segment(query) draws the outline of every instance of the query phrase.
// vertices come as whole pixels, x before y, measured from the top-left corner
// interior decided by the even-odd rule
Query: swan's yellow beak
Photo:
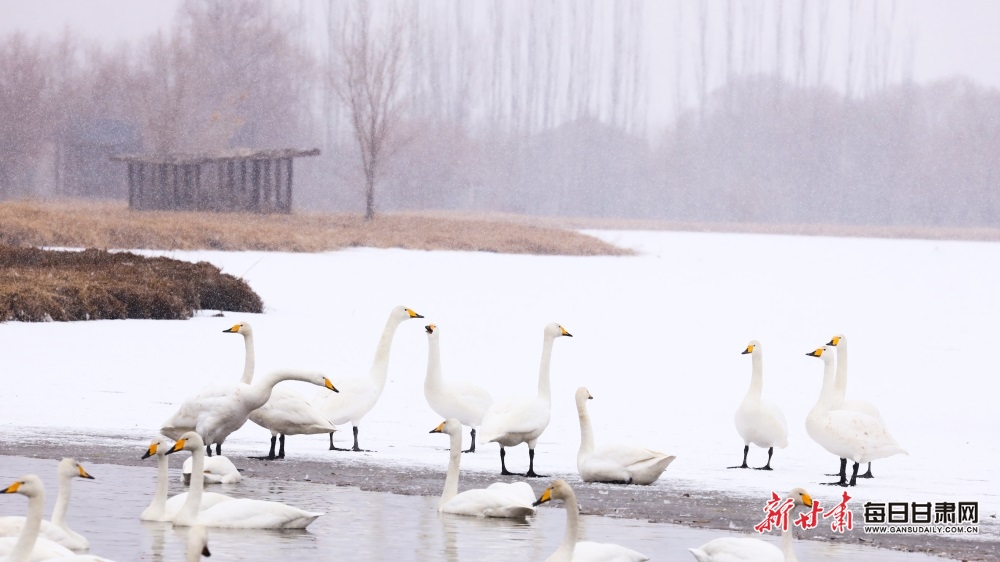
[[[241,325],[237,324],[223,331],[223,333],[239,333],[240,327],[240,326]]]
[[[157,454],[158,448],[158,443],[152,443],[144,454],[141,458],[146,459],[151,457]]]
[[[813,501],[808,493],[803,493],[802,495],[801,493],[801,498],[804,505],[808,507],[812,507],[813,503]]]
[[[5,489],[4,488],[3,493],[8,494],[13,493],[17,493],[17,492],[22,484],[21,482],[15,482]]]
[[[570,333],[564,328],[560,325],[559,327],[561,331],[561,334],[562,336],[573,337],[571,333]]]
[[[445,424],[445,422],[440,423],[435,429],[432,430],[428,433],[443,433],[443,429]]]
[[[807,356],[820,357],[821,357],[823,353],[823,349],[822,348],[818,348],[812,352],[806,353]]]
[[[411,309],[407,308],[406,311],[411,319],[414,318],[424,318],[423,316],[417,313]]]
[[[840,336],[835,336],[826,344],[829,345],[835,346],[839,345],[841,338]]]
[[[327,378],[324,378],[324,386],[328,389],[333,391],[339,393],[339,390],[335,388],[331,381]]]
[[[79,472],[79,476],[82,478],[89,479],[94,479],[94,477],[88,474],[82,466],[78,464],[77,467]]]
[[[755,346],[753,345],[748,345],[744,351],[743,350],[742,354],[751,354],[753,351]]]
[[[551,496],[552,488],[551,486],[546,489],[538,499],[531,505],[536,506],[549,501],[553,498]]]
[[[431,324],[425,326],[425,330],[428,334],[432,334],[435,330],[437,325]]]
[[[181,439],[176,442],[172,448],[165,453],[168,455],[180,451],[184,449],[186,443],[186,439]]]

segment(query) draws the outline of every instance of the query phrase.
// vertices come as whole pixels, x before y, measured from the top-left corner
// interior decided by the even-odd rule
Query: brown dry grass
[[[0,245],[0,320],[40,321],[51,320],[61,321],[97,319],[152,318],[180,319],[189,317],[195,309],[217,309],[244,312],[261,312],[263,307],[260,297],[243,281],[221,271],[207,262],[193,263],[164,258],[148,258],[125,252],[115,253],[92,249],[80,252],[42,250],[34,248],[17,248]]]
[[[494,218],[459,218],[438,214],[384,214],[372,221],[364,221],[361,216],[302,213],[283,215],[234,214],[228,213],[131,211],[124,203],[110,202],[22,200],[0,203],[0,243],[19,246],[75,247],[133,249],[175,249],[258,250],[312,252],[354,247],[400,248],[424,250],[458,250],[524,254],[575,255],[628,255],[632,253],[575,231]]]

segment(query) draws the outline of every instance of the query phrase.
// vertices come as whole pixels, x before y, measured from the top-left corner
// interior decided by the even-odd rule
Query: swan
[[[257,458],[270,460],[281,459],[285,457],[284,447],[286,435],[294,435],[328,433],[336,431],[335,426],[316,408],[307,400],[294,391],[279,385],[273,389],[270,399],[261,407],[251,412],[248,419],[271,432],[270,450],[267,456]],[[280,434],[280,450],[276,456],[275,449]],[[206,478],[209,472],[206,466]]]
[[[593,431],[587,410],[587,400],[593,398],[587,388],[581,386],[576,392],[576,403],[580,422],[581,442],[578,457],[578,470],[583,482],[606,482],[648,485],[656,481],[667,467],[676,457],[639,447],[620,445],[605,446],[595,451]]]
[[[210,444],[216,443],[216,453],[221,455],[221,446],[227,436],[241,427],[247,420],[252,411],[264,405],[270,397],[273,387],[279,382],[286,380],[297,380],[323,386],[337,393],[337,390],[329,380],[321,374],[289,371],[278,371],[267,375],[261,380],[248,384],[242,382],[235,385],[216,385],[205,389],[200,393],[184,402],[173,416],[166,421],[161,429],[162,435],[176,440],[187,431],[197,431],[208,445],[207,452],[211,456]]]
[[[86,471],[79,462],[71,458],[65,458],[60,461],[57,470],[57,475],[59,483],[59,490],[51,521],[42,520],[41,525],[40,536],[63,546],[71,550],[85,550],[89,548],[89,541],[83,536],[71,530],[66,523],[65,518],[70,499],[72,479],[77,478],[94,479]],[[20,534],[26,519],[22,516],[0,517],[0,537],[15,537]]]
[[[186,562],[200,562],[202,556],[209,557],[211,556],[208,546],[208,533],[206,528],[201,525],[192,526],[189,531],[186,555]]]
[[[836,408],[857,411],[875,417],[884,422],[878,408],[869,402],[861,400],[846,400],[848,358],[847,341],[843,334],[837,334],[826,345],[835,347],[837,351],[836,376],[833,387],[835,399],[839,401]],[[842,479],[846,477],[846,459],[842,459],[839,473]],[[869,461],[866,473],[857,476],[861,478],[873,478],[871,471],[871,464]]]
[[[44,507],[44,486],[40,478],[33,474],[28,474],[0,491],[3,495],[17,493],[28,497],[28,511],[19,534],[17,538],[9,537],[0,538],[0,560],[7,562],[33,562],[59,556],[68,556],[73,555],[72,551],[50,540],[39,537]]]
[[[251,325],[248,322],[242,321],[223,331],[223,333],[234,333],[242,335],[244,338],[245,351],[244,370],[240,381],[244,384],[251,384],[254,375],[255,359],[253,332]]]
[[[238,483],[242,480],[242,476],[239,470],[229,458],[219,455],[206,458],[204,469],[205,479],[205,483],[210,483],[233,484]],[[182,468],[182,480],[185,485],[190,484],[190,475],[192,471],[192,460],[190,457],[184,461]]]
[[[650,560],[647,556],[638,552],[616,544],[585,541],[577,542],[579,520],[579,509],[574,491],[564,480],[558,479],[553,482],[533,504],[536,506],[551,500],[561,499],[565,502],[567,517],[567,526],[563,541],[558,549],[545,562],[592,562],[605,561],[636,562]]]
[[[449,466],[442,495],[439,502],[439,512],[455,514],[496,518],[524,518],[534,514],[535,510],[532,504],[535,498],[531,488],[526,482],[504,483],[497,482],[484,489],[473,489],[458,493],[458,484],[461,453],[462,425],[456,418],[449,418],[429,433],[444,433],[450,436],[451,441]]]
[[[907,453],[889,433],[884,424],[879,418],[857,411],[836,408],[840,401],[836,398],[835,384],[831,379],[831,346],[827,345],[806,354],[813,357],[824,358],[825,366],[823,383],[818,400],[806,418],[806,430],[814,440],[830,452],[842,459],[841,466],[840,481],[834,484],[842,486],[855,486],[860,463],[895,455]],[[853,473],[848,483],[846,476],[846,465],[847,459],[854,461]]]
[[[172,521],[188,497],[188,491],[168,498],[168,468],[169,460],[166,456],[166,450],[160,437],[155,437],[142,457],[143,460],[156,455],[158,468],[156,490],[152,501],[140,516],[140,520],[147,521]],[[200,504],[200,509],[205,509],[219,502],[233,499],[232,497],[222,494],[210,492],[204,492]]]
[[[787,423],[781,411],[775,404],[761,399],[762,387],[762,352],[760,343],[753,339],[742,353],[751,355],[752,363],[752,373],[750,386],[734,417],[736,427],[745,444],[742,464],[731,468],[748,468],[747,459],[750,443],[768,449],[768,460],[765,466],[757,468],[761,470],[772,470],[770,464],[774,447],[787,448]]]
[[[463,382],[446,382],[442,379],[439,342],[440,330],[435,324],[424,326],[428,336],[429,347],[427,372],[424,385],[424,393],[428,403],[435,412],[446,419],[455,418],[463,425],[471,427],[471,446],[466,452],[475,453],[476,429],[481,423],[486,410],[492,405],[493,399],[487,391],[479,386]]]
[[[386,380],[391,346],[394,335],[398,327],[403,321],[423,316],[404,306],[396,306],[390,313],[378,345],[368,376],[346,380],[340,383],[341,392],[337,394],[323,392],[315,397],[311,402],[331,424],[338,425],[351,421],[353,428],[354,443],[351,451],[363,451],[358,444],[359,422],[374,406],[383,391]],[[333,444],[333,433],[330,431],[330,450],[349,450],[337,448]]]
[[[689,549],[699,562],[796,562],[797,558],[792,547],[792,531],[790,525],[782,530],[782,548],[780,549],[769,543],[757,538],[743,537],[726,537],[715,539],[697,548]],[[795,488],[786,497],[793,500],[795,506],[803,505],[809,507],[813,505],[811,496],[803,488]]]
[[[540,477],[533,470],[534,451],[537,440],[549,424],[551,409],[550,378],[551,355],[554,339],[562,336],[573,337],[558,323],[550,323],[545,328],[543,334],[543,345],[538,382],[538,393],[536,397],[525,397],[508,400],[502,403],[492,405],[485,414],[480,429],[480,441],[484,443],[494,441],[500,443],[501,475],[511,475],[504,464],[505,448],[527,442],[529,450],[529,469],[525,476],[532,477]]]
[[[166,453],[167,455],[183,450],[190,451],[194,459],[190,490],[187,499],[173,520],[174,526],[187,526],[202,525],[209,527],[255,529],[301,529],[306,527],[322,514],[307,511],[277,502],[240,498],[218,503],[199,512],[203,494],[204,479],[203,468],[205,456],[204,443],[198,432],[190,431],[183,434],[179,440]]]

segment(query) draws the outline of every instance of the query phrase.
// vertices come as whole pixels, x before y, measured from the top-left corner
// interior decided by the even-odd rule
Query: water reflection
[[[309,510],[326,513],[305,530],[210,530],[211,560],[293,560],[300,562],[319,560],[405,560],[442,561],[543,560],[558,548],[566,526],[563,507],[539,509],[537,516],[527,523],[437,514],[437,497],[403,496],[300,482],[278,482],[246,478],[240,485],[208,488],[235,496],[277,500]],[[70,526],[90,539],[92,553],[118,560],[169,562],[183,560],[188,530],[165,523],[140,522],[138,516],[153,497],[156,468],[87,464],[88,471],[97,478],[93,481],[75,481],[68,519]],[[725,534],[719,531],[696,530],[684,527],[604,517],[581,516],[581,539],[622,544],[660,560],[692,560],[686,549]],[[802,560],[855,560],[919,562],[942,559],[919,555],[808,541],[796,542],[796,551]],[[26,472],[38,473],[49,485],[46,514],[50,513],[55,500],[55,476],[57,461],[0,456],[0,481],[12,481]],[[0,515],[24,514],[27,505],[22,497],[4,497],[0,499]],[[179,470],[171,470],[170,496],[186,490],[178,480]]]

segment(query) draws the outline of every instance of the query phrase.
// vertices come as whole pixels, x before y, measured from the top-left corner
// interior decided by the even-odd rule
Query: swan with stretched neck
[[[391,346],[395,332],[400,324],[406,320],[424,317],[405,306],[397,306],[391,311],[378,344],[372,365],[367,377],[363,377],[345,380],[338,383],[340,394],[323,393],[315,397],[311,402],[325,418],[335,425],[352,422],[354,443],[350,451],[364,451],[359,447],[358,437],[360,420],[375,406],[386,384]],[[333,443],[333,432],[330,432],[330,450],[349,450],[335,447]]]
[[[425,397],[433,410],[445,419],[456,418],[462,425],[471,427],[471,447],[463,452],[475,453],[476,429],[482,422],[483,416],[493,402],[491,395],[483,388],[466,382],[444,381],[441,372],[440,345],[440,329],[434,324],[425,326],[429,346],[427,371],[424,386]]]
[[[165,447],[163,441],[160,437],[155,437],[141,459],[145,459],[155,456],[157,460],[157,484],[153,499],[149,505],[140,516],[140,520],[147,521],[172,521],[187,499],[188,491],[168,498],[168,470],[169,460],[165,454],[169,447]],[[220,502],[234,499],[229,496],[222,494],[210,492],[204,492],[200,504],[200,509],[205,509]]]
[[[812,438],[828,451],[838,456],[841,460],[840,480],[834,485],[847,486],[856,485],[860,463],[866,462],[894,455],[907,453],[889,433],[881,419],[861,412],[839,408],[840,401],[837,395],[836,384],[832,379],[831,356],[831,346],[827,345],[805,355],[824,359],[824,377],[819,398],[807,417],[806,422],[807,431]],[[846,476],[846,460],[853,460],[853,473],[849,481]]]
[[[187,526],[202,525],[209,527],[255,529],[301,529],[306,527],[322,514],[307,511],[277,502],[240,498],[223,501],[200,511],[204,484],[203,468],[205,456],[204,444],[199,434],[192,431],[184,434],[165,454],[169,455],[182,450],[190,451],[194,459],[190,490],[186,500],[174,518],[173,522],[175,526]]]
[[[505,483],[495,483],[484,489],[475,489],[458,492],[458,487],[461,453],[462,425],[457,419],[451,418],[436,426],[430,433],[443,433],[450,436],[450,460],[444,487],[439,503],[439,511],[445,513],[496,518],[524,518],[534,514],[535,510],[532,506],[534,494],[530,486],[525,482]]]
[[[603,482],[648,485],[656,481],[667,467],[677,457],[643,448],[625,445],[610,445],[595,449],[593,429],[587,409],[587,401],[593,398],[587,388],[579,387],[575,395],[580,425],[581,441],[578,457],[578,470],[583,482]]]
[[[713,540],[697,548],[689,549],[699,562],[798,562],[792,546],[793,540],[792,526],[790,522],[782,531],[781,537],[782,545],[781,550],[770,543],[757,538],[743,537],[724,537]],[[802,488],[795,488],[785,497],[793,500],[793,510],[799,506],[812,507],[813,501],[810,495]]]
[[[51,521],[42,520],[40,530],[40,536],[72,550],[85,550],[89,548],[89,541],[83,536],[70,529],[66,522],[66,515],[70,501],[72,482],[73,478],[95,479],[83,467],[79,462],[71,458],[65,458],[60,461],[57,470],[57,476],[59,484],[59,489]],[[26,519],[22,516],[0,517],[0,537],[16,537],[21,533]]]
[[[248,322],[242,321],[223,331],[223,333],[235,333],[243,336],[245,349],[244,370],[240,382],[244,384],[251,384],[254,375],[255,359],[253,332],[251,325]]]
[[[836,376],[833,387],[833,394],[836,408],[856,411],[879,419],[883,424],[884,421],[878,408],[869,402],[861,400],[850,400],[846,398],[848,360],[847,338],[842,334],[837,334],[826,345],[836,347]],[[839,471],[840,476],[842,480],[846,478],[846,459],[842,458]],[[871,471],[871,463],[869,462],[865,473],[858,475],[858,478],[874,478]]]
[[[317,373],[290,371],[278,371],[267,375],[250,384],[222,385],[211,387],[184,402],[173,416],[166,421],[161,429],[162,435],[175,440],[188,431],[197,431],[206,443],[216,443],[216,454],[221,454],[221,447],[226,438],[244,424],[252,411],[264,405],[270,397],[273,388],[277,383],[287,380],[296,380],[315,384],[336,392],[338,391],[324,375]],[[207,448],[207,454],[211,455],[210,444]]]
[[[505,448],[527,442],[529,450],[529,469],[525,476],[532,477],[540,477],[534,472],[533,464],[537,440],[549,424],[551,408],[550,367],[553,343],[556,338],[573,336],[557,323],[550,323],[545,328],[543,334],[543,346],[538,381],[538,391],[536,396],[516,398],[492,405],[485,414],[481,425],[479,438],[480,442],[496,442],[500,444],[501,475],[511,475],[505,465]]]
[[[535,506],[553,500],[561,500],[565,502],[567,525],[563,540],[556,552],[546,559],[546,562],[575,562],[604,561],[611,560],[623,562],[639,562],[649,560],[647,556],[631,549],[613,543],[599,543],[588,541],[578,541],[579,525],[579,509],[575,494],[571,486],[562,479],[558,479],[551,484],[534,503]]]
[[[770,465],[774,447],[783,448],[787,447],[787,423],[783,414],[776,404],[762,400],[763,374],[761,344],[756,340],[752,340],[742,353],[751,355],[752,365],[751,384],[734,417],[735,424],[739,434],[744,441],[743,460],[741,465],[728,468],[750,468],[747,462],[750,443],[768,450],[768,462],[758,470],[772,470]]]

